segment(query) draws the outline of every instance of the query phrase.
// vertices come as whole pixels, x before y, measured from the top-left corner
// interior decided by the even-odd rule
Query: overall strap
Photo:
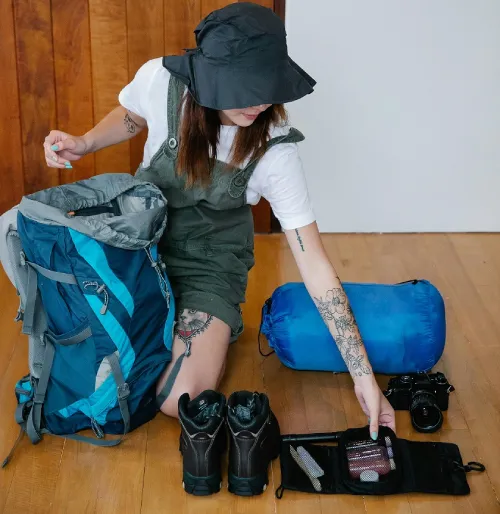
[[[246,189],[248,182],[260,159],[254,159],[248,163],[246,167],[243,168],[234,175],[230,182],[228,191],[230,196],[234,198],[240,197]],[[274,146],[284,143],[297,143],[305,139],[302,133],[295,128],[291,128],[288,134],[275,137],[268,141],[267,145],[266,152]]]
[[[164,147],[164,152],[166,156],[172,159],[176,159],[178,151],[179,140],[178,136],[180,120],[180,107],[186,86],[178,79],[171,74],[169,81],[168,89],[167,108],[168,138]]]

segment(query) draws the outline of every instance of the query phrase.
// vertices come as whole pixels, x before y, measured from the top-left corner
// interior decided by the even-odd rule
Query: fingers
[[[370,413],[369,424],[370,422],[370,433],[372,440],[376,440],[378,436],[379,424],[379,413],[374,410]]]
[[[50,167],[61,168],[65,168],[69,169],[73,167],[67,159],[63,159],[58,153],[65,149],[70,149],[75,146],[75,142],[67,134],[53,129],[47,136],[43,144],[47,165]]]
[[[51,142],[45,141],[43,145],[45,153],[46,162],[49,167],[64,169],[71,169],[72,167],[71,163],[68,161],[59,157],[54,149],[55,146],[59,146],[60,142],[58,145],[50,145]]]
[[[380,414],[379,424],[385,426],[389,427],[393,432],[396,432],[396,418],[394,409],[387,399],[383,393],[381,393]]]
[[[51,145],[51,150],[54,151],[59,152],[63,150],[74,150],[76,146],[76,142],[71,138],[64,139],[66,140],[55,142],[55,143]]]
[[[54,167],[56,165],[59,163],[59,159],[56,153],[51,148],[50,144],[46,141],[45,141],[43,145],[46,159],[48,164]],[[64,164],[62,164],[63,166],[64,168]]]

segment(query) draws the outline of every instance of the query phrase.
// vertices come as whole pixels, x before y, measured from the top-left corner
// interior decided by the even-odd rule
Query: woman
[[[143,161],[137,173],[138,178],[153,182],[161,188],[169,202],[168,229],[160,250],[177,300],[178,314],[172,360],[158,383],[163,413],[178,416],[178,398],[187,391],[192,398],[202,391],[215,388],[223,374],[228,346],[242,331],[240,304],[244,301],[248,272],[253,265],[253,228],[251,206],[263,196],[269,201],[283,228],[305,284],[337,344],[353,378],[357,397],[370,422],[372,437],[376,437],[380,423],[395,429],[394,412],[377,385],[353,315],[340,281],[324,250],[309,200],[297,146],[304,136],[287,126],[283,104],[296,100],[312,92],[315,82],[288,57],[284,25],[271,11],[253,4],[237,3],[210,14],[196,29],[197,48],[181,56],[171,56],[146,62],[119,95],[120,105],[84,136],[75,136],[53,130],[44,142],[47,165],[66,169],[84,155],[131,138],[147,127],[148,135]]]

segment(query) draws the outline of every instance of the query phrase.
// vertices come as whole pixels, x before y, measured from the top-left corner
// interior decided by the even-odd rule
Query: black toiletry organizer
[[[285,489],[314,493],[329,494],[386,495],[413,492],[450,495],[466,495],[470,493],[466,474],[471,471],[485,472],[483,464],[472,462],[464,465],[458,446],[452,443],[436,442],[416,442],[398,438],[389,427],[380,426],[378,440],[382,446],[386,444],[386,437],[390,439],[391,453],[396,467],[380,477],[378,482],[364,482],[352,477],[349,471],[346,447],[352,442],[370,439],[369,426],[363,428],[349,429],[343,432],[318,434],[284,435],[281,439],[280,461],[282,481],[276,492],[277,498],[282,498]],[[325,473],[318,478],[321,488],[320,492],[313,486],[312,481],[296,462],[290,452],[290,445],[296,450],[299,446],[303,447]],[[337,445],[325,445],[334,441]]]

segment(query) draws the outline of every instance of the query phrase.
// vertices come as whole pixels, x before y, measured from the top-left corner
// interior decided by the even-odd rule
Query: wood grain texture
[[[84,134],[94,126],[91,63],[88,1],[83,0],[52,0],[52,10],[55,76],[57,109],[57,129],[79,136]],[[90,154],[73,164],[73,170],[61,170],[60,175],[61,183],[68,183],[87,178],[95,174],[95,154]]]
[[[22,148],[23,152],[25,193],[30,193],[59,183],[59,169],[47,168],[43,153],[43,141],[52,128],[56,126],[56,110],[50,0],[19,0],[14,3],[16,44],[18,64],[18,77],[20,96],[20,107],[22,134]]]
[[[285,18],[286,10],[285,6],[286,4],[286,0],[274,0],[274,11],[285,23]]]
[[[158,0],[147,0],[141,3],[134,0],[127,0],[127,27],[129,82],[133,79],[138,69],[145,63],[151,59],[163,56],[165,40],[164,33],[164,9],[163,2]],[[144,147],[147,137],[146,129],[130,140],[130,166],[132,174],[137,169],[142,160]]]
[[[274,9],[274,0],[252,0],[252,2],[263,6],[272,9]],[[247,1],[245,0],[237,0],[240,2]]]
[[[13,391],[13,384],[24,374],[27,367],[26,361],[27,357],[26,341],[24,336],[20,335],[20,327],[13,323],[5,323],[2,330],[3,342],[0,346],[0,404],[7,414],[3,416],[4,421],[0,423],[0,455],[7,456],[17,436],[19,431],[11,414],[17,405]],[[13,320],[17,309],[12,297],[15,290],[3,273],[0,281],[2,294],[0,296],[0,312],[8,319]],[[9,495],[10,488],[16,469],[16,460],[13,460],[9,466],[0,472],[0,512],[4,512],[4,507]]]
[[[91,48],[94,109],[94,122],[97,123],[102,119],[112,110],[119,105],[118,96],[121,90],[129,82],[127,44],[127,5],[126,0],[89,0]],[[96,153],[96,173],[130,172],[130,142],[126,141],[118,145],[104,149]]]
[[[16,58],[13,7],[11,1],[2,1],[0,5],[0,32],[2,40],[2,51],[0,51],[0,68],[2,72],[2,78],[0,82],[0,150],[3,157],[2,162],[2,173],[0,177],[0,213],[5,211],[18,203],[24,192],[24,181],[22,143],[17,68]]]
[[[0,55],[2,74],[0,91],[3,101],[0,110],[0,143],[4,156],[4,172],[0,181],[0,208],[2,212],[18,203],[23,194],[89,177],[97,173],[124,172],[134,173],[142,159],[147,134],[146,130],[130,141],[100,151],[73,163],[73,170],[59,170],[47,167],[43,154],[43,140],[52,128],[81,136],[119,104],[117,95],[147,60],[166,54],[178,54],[195,45],[194,30],[204,15],[232,2],[227,0],[147,0],[143,5],[133,0],[77,0],[70,2],[59,0],[5,0],[0,7],[0,29],[4,51]],[[267,201],[263,200],[253,210],[256,232],[267,233],[271,231],[271,210]],[[261,4],[272,8],[273,0],[258,0]]]
[[[220,9],[234,2],[226,0],[201,0],[201,16],[204,17],[211,13],[211,12],[215,10]]]
[[[185,494],[181,486],[182,465],[179,450],[179,426],[177,421],[158,415],[152,422],[129,435],[123,445],[114,449],[93,448],[84,444],[47,437],[40,445],[33,446],[25,438],[7,468],[0,473],[0,513],[16,514],[21,512],[81,514],[119,512],[149,514],[161,512],[192,513],[197,507],[207,512],[256,513],[314,513],[347,512],[377,514],[443,513],[448,514],[494,514],[500,512],[500,505],[495,495],[500,485],[500,418],[498,365],[500,354],[499,347],[470,344],[466,335],[470,330],[470,320],[464,321],[459,314],[469,305],[471,318],[484,309],[483,285],[500,288],[500,236],[392,235],[324,235],[323,240],[328,254],[343,280],[392,283],[416,277],[426,277],[441,290],[447,306],[448,341],[444,354],[436,369],[444,371],[455,387],[442,430],[434,435],[419,434],[412,430],[408,412],[397,412],[398,436],[425,441],[446,441],[458,444],[465,460],[479,460],[487,466],[487,473],[468,475],[472,495],[458,498],[426,495],[402,495],[386,497],[326,496],[286,492],[282,500],[275,500],[274,491],[280,483],[279,461],[272,464],[269,489],[261,497],[249,499],[232,496],[227,491],[227,462],[223,469],[223,490],[212,498],[195,498]],[[365,425],[367,421],[355,398],[350,376],[294,371],[282,365],[275,355],[262,359],[257,350],[257,335],[262,304],[279,284],[301,279],[283,235],[256,236],[256,265],[250,273],[247,300],[243,308],[246,330],[239,342],[230,347],[227,371],[220,389],[227,395],[241,389],[266,391],[280,423],[282,433],[342,430],[346,428]],[[0,317],[4,334],[0,341],[0,401],[4,414],[0,419],[0,451],[6,455],[17,434],[17,429],[12,415],[15,402],[12,392],[15,381],[27,371],[26,339],[12,320],[17,304],[14,290],[2,273],[0,279]],[[475,307],[451,282],[466,284],[465,293],[474,287],[481,301]],[[487,324],[482,330],[493,330],[497,320],[486,311],[479,318]],[[379,384],[384,387],[388,377],[379,377]]]
[[[7,514],[16,514],[29,511],[34,513],[47,514],[53,512],[52,508],[54,492],[58,479],[60,461],[64,445],[64,440],[56,438],[49,438],[41,444],[33,447],[26,436],[18,447],[10,464],[0,474],[0,512]],[[0,430],[0,450],[4,457],[9,452],[20,430],[14,420],[13,414],[16,404],[14,393],[14,384],[27,373],[27,337],[19,334],[19,326],[12,327],[12,319],[9,315],[10,328],[5,320],[4,336],[8,338],[13,351],[7,365],[0,388],[0,404],[6,413],[2,418]],[[6,282],[6,278],[2,275],[2,292],[7,291],[12,294],[13,290],[12,286]],[[12,313],[12,307],[16,302],[12,299],[10,308],[3,310],[2,314]],[[5,339],[2,344],[6,343]]]
[[[269,203],[265,199],[261,199],[258,205],[252,206],[252,210],[254,221],[255,232],[262,234],[271,233],[271,208]]]
[[[177,0],[164,0],[164,21],[165,55],[181,55],[184,48],[192,48],[196,45],[194,34],[194,30],[202,18],[201,9],[202,0],[185,0],[181,2]]]
[[[129,514],[140,514],[143,490],[143,478],[145,466],[146,447],[149,425],[144,425],[126,437],[125,441],[108,454],[104,448],[96,448],[87,444],[73,441],[67,441],[61,459],[59,477],[54,494],[54,504],[59,506],[57,512],[68,514],[93,513],[106,514],[114,514],[118,512]],[[91,432],[85,435],[92,436]]]

